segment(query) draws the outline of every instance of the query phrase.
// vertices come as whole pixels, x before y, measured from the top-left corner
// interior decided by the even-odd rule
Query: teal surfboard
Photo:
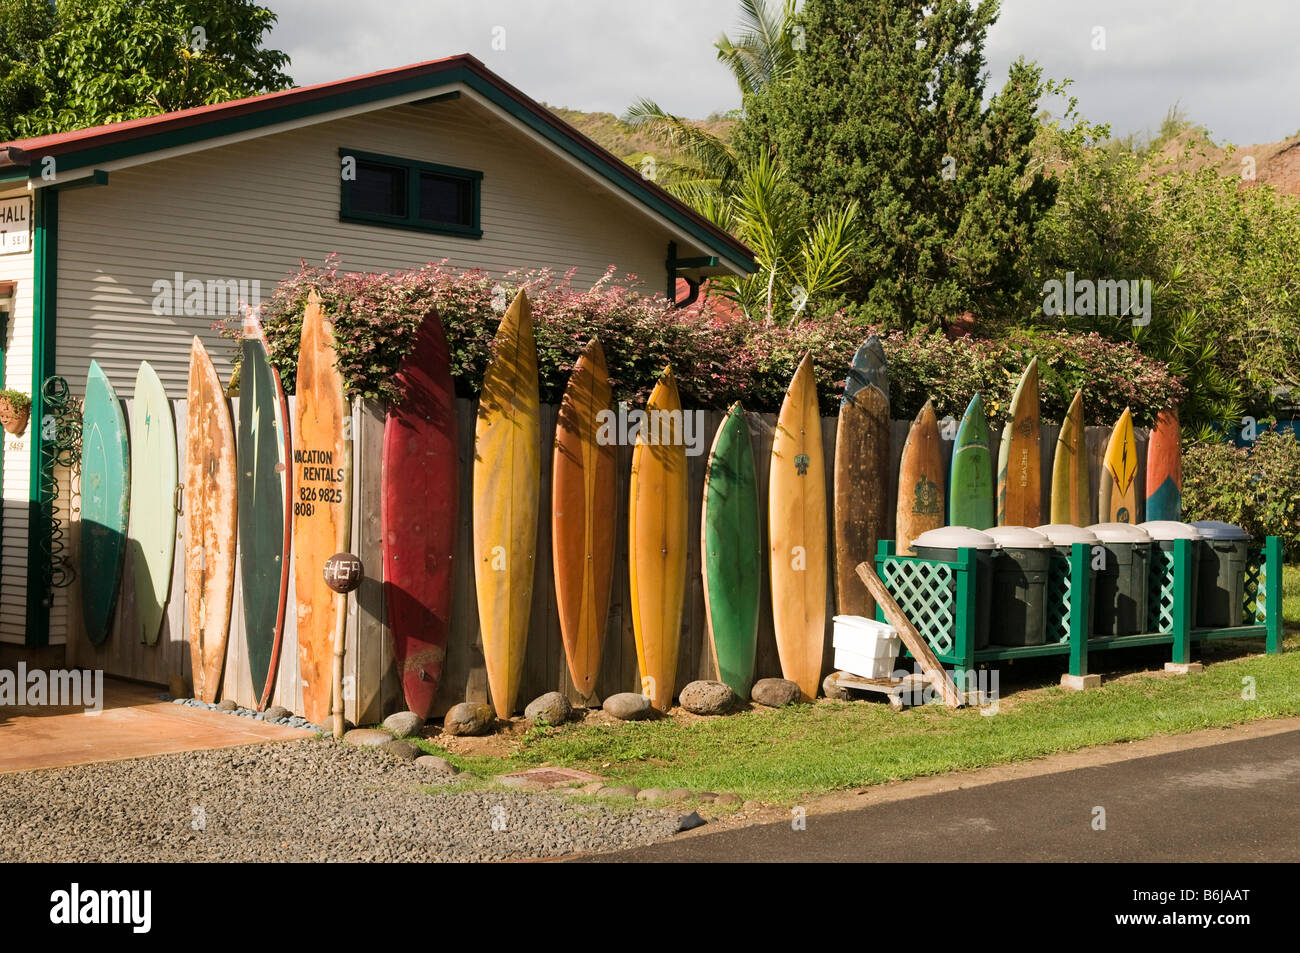
[[[754,675],[761,594],[761,525],[755,461],[746,417],[739,402],[732,406],[716,434],[706,471],[701,523],[702,569],[707,620],[720,680],[726,684],[742,699],[748,699]]]
[[[127,538],[130,472],[126,422],[117,393],[99,365],[92,360],[89,368],[82,411],[80,568],[82,613],[87,635],[93,645],[103,644],[109,635],[121,581]]]
[[[175,426],[170,404],[161,381],[149,362],[142,362],[136,378],[130,424],[131,478],[128,547],[132,555],[132,581],[135,593],[138,634],[142,643],[153,644],[157,642],[171,586],[177,527],[177,448]]]
[[[949,505],[949,525],[970,527],[981,530],[993,527],[995,519],[995,495],[992,480],[992,462],[990,448],[990,433],[981,397],[977,392],[970,402],[962,418],[956,434],[950,468]]]

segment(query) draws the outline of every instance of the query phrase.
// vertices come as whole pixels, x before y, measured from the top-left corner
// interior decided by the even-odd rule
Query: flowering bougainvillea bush
[[[342,272],[333,256],[320,267],[307,264],[280,284],[261,312],[271,358],[289,391],[293,391],[302,315],[309,290],[316,288],[333,319],[341,372],[349,395],[389,402],[400,400],[393,376],[423,315],[436,308],[446,330],[458,395],[476,395],[501,316],[519,288],[527,290],[534,317],[542,401],[558,403],[578,355],[592,335],[601,338],[616,399],[643,403],[664,367],[671,365],[685,406],[723,408],[740,399],[749,410],[776,412],[802,355],[813,353],[823,411],[834,414],[853,353],[874,328],[840,314],[791,326],[737,320],[705,298],[688,308],[674,309],[665,298],[648,295],[634,280],[618,281],[612,267],[592,288],[575,288],[571,272],[562,276],[546,270],[511,273],[498,279],[483,271],[458,269],[439,261],[411,271],[375,274]],[[1144,357],[1135,347],[1090,335],[1015,333],[998,341],[966,337],[950,340],[938,332],[891,332],[882,336],[889,365],[894,418],[911,417],[932,396],[940,415],[960,415],[977,390],[995,418],[1003,413],[1024,367],[1033,355],[1039,356],[1044,420],[1060,419],[1076,387],[1085,386],[1088,422],[1113,424],[1126,405],[1132,408],[1139,424],[1149,424],[1159,410],[1178,401],[1184,389],[1162,364]],[[238,334],[237,321],[226,332]]]

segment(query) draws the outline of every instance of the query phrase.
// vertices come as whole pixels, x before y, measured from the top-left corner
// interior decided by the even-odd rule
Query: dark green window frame
[[[480,216],[482,172],[474,170],[367,152],[360,150],[339,148],[340,159],[351,157],[358,161],[399,168],[406,172],[407,212],[406,216],[392,216],[352,210],[350,200],[351,182],[341,178],[340,221],[344,222],[451,235],[479,240],[482,236]],[[468,182],[470,189],[470,226],[419,219],[420,173],[431,173]]]

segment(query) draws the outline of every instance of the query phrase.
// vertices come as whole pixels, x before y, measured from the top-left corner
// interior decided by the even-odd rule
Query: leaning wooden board
[[[170,404],[160,378],[148,362],[142,362],[136,377],[131,416],[131,490],[128,547],[132,555],[132,578],[136,612],[137,634],[142,642],[153,645],[157,642],[171,586],[176,536],[178,483],[176,432]]]
[[[523,671],[532,597],[540,485],[540,419],[537,363],[530,303],[522,289],[506,312],[497,331],[492,358],[484,375],[476,425],[473,482],[473,541],[476,591],[488,683],[496,715],[508,719],[514,709]]]
[[[628,565],[633,629],[643,693],[659,711],[668,711],[675,696],[675,685],[684,602],[687,553],[687,464],[683,433],[680,428],[681,406],[674,377],[666,370],[649,397],[644,425],[638,428],[629,478]],[[673,430],[673,418],[679,422]]]
[[[860,583],[855,572],[857,564],[874,558],[877,542],[887,534],[889,469],[891,464],[889,387],[886,360],[879,339],[873,334],[858,349],[850,366],[839,411],[835,441],[833,525],[834,529],[836,603],[840,614],[874,617],[874,598]]]
[[[395,374],[401,402],[390,408],[385,421],[381,478],[381,526],[384,567],[384,598],[395,663],[408,709],[423,718],[429,718],[443,671],[452,610],[453,564],[459,515],[459,462],[455,398],[447,341],[438,315],[430,310],[417,330],[413,346]]]
[[[923,532],[946,525],[945,486],[940,435],[933,403],[928,400],[911,425],[900,462],[896,516],[896,552],[901,555],[913,555],[912,541]]]
[[[804,701],[815,699],[820,688],[825,632],[827,569],[827,498],[821,424],[812,356],[804,356],[787,390],[777,420],[769,462],[768,509],[770,575],[774,632],[783,676],[799,685]]]
[[[739,401],[731,407],[716,434],[706,468],[701,515],[701,563],[707,627],[718,678],[743,699],[748,699],[754,676],[761,597],[761,527],[756,468],[747,418]]]
[[[1082,390],[1078,390],[1074,396],[1062,424],[1054,454],[1050,503],[1050,522],[1057,524],[1085,526],[1092,524],[1089,470]]]
[[[579,357],[561,401],[555,432],[552,462],[552,551],[557,609],[566,660],[573,685],[584,699],[594,699],[608,614],[614,565],[617,446],[614,440],[601,438],[601,415],[610,411],[612,396],[603,349],[594,337]]]
[[[1151,433],[1147,449],[1145,490],[1146,500],[1145,519],[1150,520],[1182,520],[1182,473],[1180,424],[1176,410],[1166,410],[1161,412]]]
[[[240,556],[241,610],[251,681],[260,709],[265,709],[272,696],[282,641],[288,593],[292,523],[291,488],[292,483],[289,405],[278,374],[269,362],[262,331],[255,319],[245,321],[241,350],[238,437],[238,529]]]
[[[1137,485],[1136,481],[1137,461],[1136,441],[1130,410],[1126,408],[1113,430],[1104,456],[1099,488],[1098,518],[1100,522],[1139,523],[1137,509]]]
[[[294,446],[293,553],[297,617],[296,630],[304,717],[313,724],[324,724],[331,711],[334,649],[337,629],[342,623],[347,602],[328,586],[323,575],[325,562],[334,554],[350,550],[352,445],[351,424],[333,344],[333,325],[324,312],[319,296],[312,290],[305,310],[297,369]]]
[[[228,638],[234,585],[236,548],[237,478],[235,435],[223,388],[201,339],[193,337],[189,371],[186,434],[186,477],[183,501],[186,548],[186,603],[194,697],[207,702],[217,702]]]
[[[1012,398],[1009,411],[1010,416],[999,452],[998,503],[997,524],[1033,527],[1042,524],[1039,392],[1038,360],[1035,356],[1026,368]]]
[[[956,432],[951,463],[948,493],[949,524],[983,530],[995,525],[995,505],[990,444],[990,434],[981,396],[977,392],[968,405]]]
[[[117,393],[98,363],[91,360],[82,409],[80,568],[82,613],[89,641],[95,645],[102,645],[108,638],[120,587],[127,541],[130,470],[126,422]]]

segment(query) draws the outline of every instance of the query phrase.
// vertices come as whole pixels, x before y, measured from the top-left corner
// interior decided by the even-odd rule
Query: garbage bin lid
[[[1143,543],[1150,542],[1151,536],[1144,529],[1131,524],[1112,522],[1094,524],[1088,528],[1103,542],[1136,543]]]
[[[1251,535],[1245,530],[1239,526],[1221,521],[1215,520],[1193,521],[1190,525],[1200,532],[1201,538],[1210,539],[1239,541],[1252,539]]]
[[[962,547],[983,550],[991,550],[997,547],[996,541],[988,534],[969,527],[951,526],[933,529],[925,532],[913,539],[912,547],[921,546],[939,549],[957,549]]]
[[[1046,549],[1053,548],[1053,541],[1045,535],[1027,527],[1007,525],[993,528],[987,531],[1002,549]]]
[[[1045,524],[1034,528],[1040,533],[1047,537],[1054,545],[1069,545],[1075,543],[1095,543],[1099,541],[1097,535],[1088,529],[1068,524]]]
[[[1164,541],[1180,539],[1198,540],[1202,538],[1201,532],[1193,525],[1176,521],[1164,520],[1155,520],[1138,524],[1139,528],[1146,530],[1153,540]]]

